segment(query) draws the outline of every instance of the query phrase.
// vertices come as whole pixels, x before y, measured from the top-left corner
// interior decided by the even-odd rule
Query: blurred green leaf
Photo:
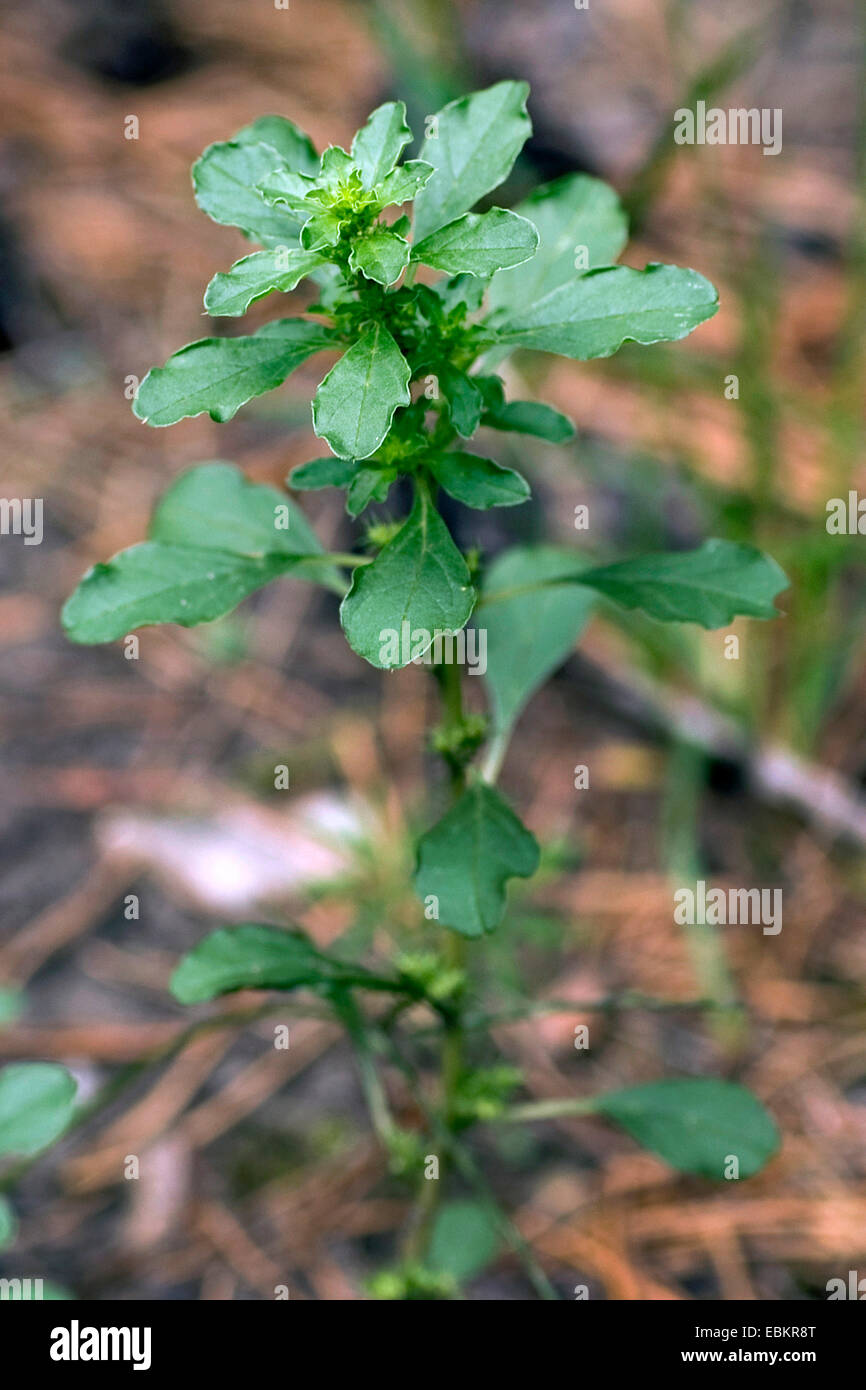
[[[536,189],[516,210],[538,229],[540,246],[532,260],[518,268],[497,273],[490,286],[490,305],[493,310],[501,309],[511,316],[515,311],[531,307],[551,291],[571,281],[583,271],[610,265],[617,260],[628,238],[627,219],[614,190],[600,180],[585,174],[569,174]],[[587,255],[578,262],[578,251],[582,248]]]
[[[737,1158],[739,1178],[748,1177],[758,1172],[776,1152],[780,1140],[774,1121],[756,1097],[742,1085],[714,1079],[687,1078],[664,1080],[604,1094],[593,1099],[592,1108],[616,1122],[637,1141],[677,1169],[715,1179],[731,1177],[730,1158]]]
[[[468,1282],[483,1270],[496,1255],[500,1242],[496,1226],[486,1206],[471,1200],[455,1200],[443,1204],[436,1217],[431,1236],[428,1257],[430,1267],[453,1276],[458,1283]]]
[[[538,587],[540,581],[573,577],[576,552],[546,545],[514,548],[497,558],[486,573],[484,592],[489,598],[479,610],[478,622],[487,629],[487,670],[485,680],[490,693],[495,730],[503,734],[514,722],[533,693],[571,653],[597,601],[591,593],[569,584]]]
[[[183,958],[171,976],[170,984],[171,994],[182,1004],[200,1003],[224,994],[247,988],[289,990],[301,987],[337,982],[349,973],[346,968],[319,952],[302,932],[285,930],[258,924],[242,924],[236,927],[220,929],[207,936]]]
[[[8,1200],[0,1193],[0,1251],[9,1247],[14,1241],[17,1233],[18,1225],[14,1210]]]
[[[77,1087],[74,1079],[67,1069],[57,1064],[41,1062],[13,1063],[0,1070],[0,1157],[12,1154],[30,1156],[49,1146],[64,1132],[72,1117]]]

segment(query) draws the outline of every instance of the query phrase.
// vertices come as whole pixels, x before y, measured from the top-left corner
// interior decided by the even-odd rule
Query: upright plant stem
[[[446,1021],[442,1048],[440,1096],[442,1130],[453,1133],[457,1091],[463,1068],[464,1032],[459,1006],[452,1017]],[[428,1244],[443,1179],[445,1154],[440,1154],[439,1179],[423,1178],[412,1225],[405,1249],[406,1258],[423,1259]],[[457,662],[443,663],[440,674],[443,715],[448,726],[458,726],[463,719],[461,672]],[[444,928],[443,955],[449,968],[463,969],[465,962],[465,940],[456,932]],[[465,787],[465,774],[462,767],[449,762],[452,801],[456,801]]]
[[[356,1052],[362,1088],[372,1123],[378,1139],[387,1153],[396,1128],[384,1089],[370,1045],[366,1023],[352,994],[348,991],[335,1002],[337,1011],[348,1031]]]
[[[463,1064],[464,1035],[461,1015],[459,1010],[447,1028],[443,1049],[443,1112],[446,1124],[452,1126],[455,1095]],[[442,694],[444,712],[449,725],[460,725],[464,717],[460,666],[455,661],[442,666]],[[456,932],[446,929],[443,950],[448,966],[462,970],[465,966],[466,940]],[[465,772],[462,766],[452,765],[450,769],[453,801],[457,800],[465,788]]]

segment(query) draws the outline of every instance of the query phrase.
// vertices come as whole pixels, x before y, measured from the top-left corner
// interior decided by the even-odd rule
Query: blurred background
[[[531,477],[533,504],[495,515],[453,513],[458,540],[493,555],[515,540],[551,537],[612,558],[721,535],[762,545],[792,576],[779,623],[737,625],[739,658],[725,659],[725,635],[606,614],[522,718],[501,783],[546,847],[539,879],[516,886],[505,926],[490,942],[480,987],[493,999],[563,997],[586,1009],[503,1024],[494,1041],[540,1099],[689,1072],[737,1076],[773,1110],[785,1138],[781,1153],[758,1179],[721,1188],[679,1175],[592,1119],[482,1137],[475,1154],[563,1298],[584,1282],[594,1299],[824,1299],[827,1279],[866,1272],[866,845],[863,537],[826,534],[826,501],[866,487],[862,453],[866,290],[864,11],[841,0],[589,0],[394,1],[226,0],[38,0],[3,10],[0,161],[0,406],[3,416],[2,496],[44,498],[44,541],[0,536],[0,1059],[55,1058],[71,1066],[96,1112],[17,1185],[18,1238],[0,1258],[0,1274],[41,1277],[84,1299],[266,1299],[282,1284],[298,1299],[350,1300],[392,1255],[408,1208],[370,1133],[350,1051],[333,1023],[294,1003],[258,1023],[194,1033],[165,988],[176,958],[214,926],[241,920],[299,921],[319,942],[350,941],[362,952],[425,941],[408,885],[412,834],[431,819],[426,788],[440,775],[422,746],[436,694],[423,667],[384,677],[350,653],[328,593],[281,581],[208,628],[145,630],[138,655],[65,643],[58,608],[87,566],[142,537],[154,499],[185,466],[220,457],[273,484],[320,450],[309,425],[314,366],[221,426],[201,417],[158,432],[135,422],[128,398],[147,368],[212,328],[200,309],[204,285],[246,251],[241,233],[210,223],[193,202],[188,168],[204,147],[267,111],[291,116],[319,145],[343,143],[381,100],[404,97],[415,127],[453,96],[509,76],[529,79],[534,134],[498,203],[572,169],[607,178],[627,202],[634,231],[623,261],[692,265],[721,287],[721,312],[684,344],[632,349],[594,364],[515,356],[505,369],[513,394],[539,393],[577,421],[577,441],[563,448],[499,434],[489,450]],[[784,930],[685,931],[672,922],[672,883],[782,888]],[[783,110],[783,149],[676,146],[672,112],[696,102]],[[349,549],[355,533],[335,492],[301,499],[325,544]],[[504,1256],[478,1273],[469,1297],[533,1298],[522,1269]],[[609,1003],[626,990],[681,1007]],[[397,1110],[414,1123],[398,1076],[388,1078]],[[590,1022],[591,1051],[574,1049],[575,1025]],[[574,533],[574,508],[589,505],[590,531]],[[290,1049],[272,1046],[278,1022],[290,1022]],[[590,791],[574,790],[577,764],[590,768]],[[124,1180],[126,1156],[140,1157],[140,1179]],[[277,767],[290,769],[290,791],[274,790]],[[246,322],[276,316],[268,300]]]

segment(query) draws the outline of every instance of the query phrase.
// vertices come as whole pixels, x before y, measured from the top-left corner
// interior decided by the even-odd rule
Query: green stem
[[[452,1135],[456,1116],[456,1097],[464,1063],[464,1032],[459,1004],[444,1022],[445,1031],[441,1057],[441,1133]],[[423,1259],[428,1245],[439,1199],[440,1189],[445,1176],[444,1153],[440,1158],[440,1174],[437,1180],[422,1178],[415,1210],[404,1250],[405,1258],[413,1260]],[[444,718],[450,725],[459,725],[463,719],[461,672],[458,663],[443,663],[439,673]],[[464,969],[466,941],[455,932],[446,929],[443,945],[443,954],[449,968]],[[452,799],[457,800],[465,786],[465,768],[445,759],[451,782]]]
[[[423,1095],[415,1069],[403,1056],[393,1036],[389,1034],[384,1038],[394,1063],[403,1073],[407,1086],[419,1108],[426,1117],[431,1133],[443,1150],[448,1152],[466,1181],[473,1189],[499,1231],[504,1242],[513,1253],[539,1297],[547,1301],[558,1301],[558,1295],[548,1279],[532,1250],[499,1202],[482,1171],[468,1150],[450,1130],[446,1129]],[[406,1247],[407,1258],[412,1252],[417,1259],[425,1252],[422,1244],[413,1242]],[[419,1204],[423,1202],[425,1213],[430,1202],[436,1198],[425,1198],[423,1190]],[[433,1180],[426,1182],[426,1188],[435,1188],[439,1185]]]
[[[492,1123],[524,1123],[592,1114],[597,1110],[599,1097],[587,1098],[557,1098],[514,1106],[502,1112]]]
[[[386,1152],[390,1151],[391,1143],[396,1127],[370,1045],[367,1023],[352,995],[347,991],[335,997],[335,1008],[351,1038],[357,1058],[362,1088],[375,1132]]]

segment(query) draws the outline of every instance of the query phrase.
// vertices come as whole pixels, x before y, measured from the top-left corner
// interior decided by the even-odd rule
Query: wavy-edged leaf
[[[459,631],[471,615],[475,594],[465,562],[425,489],[419,488],[410,515],[398,533],[382,549],[372,564],[355,567],[352,585],[341,606],[341,622],[348,641],[355,652],[380,669],[398,669],[427,650],[438,633]]]
[[[772,620],[780,615],[772,600],[788,586],[789,580],[775,560],[752,546],[721,539],[711,539],[693,551],[651,554],[587,570],[576,576],[578,583],[592,587],[626,608],[638,608],[660,621],[695,622],[708,629],[725,627],[739,615]]]
[[[268,486],[249,482],[233,464],[216,461],[190,469],[176,480],[159,501],[151,521],[148,542],[126,550],[89,570],[63,609],[63,624],[70,638],[79,643],[97,643],[115,640],[137,627],[165,623],[193,626],[222,616],[255,590],[286,573],[343,591],[344,585],[335,566],[310,558],[323,554],[323,547],[301,511],[287,495]]]
[[[497,791],[479,780],[467,788],[455,804],[419,841],[417,866],[414,877],[415,891],[423,901],[437,900],[438,922],[468,937],[478,937],[497,928],[505,909],[505,884],[510,877],[530,877],[536,872],[539,860],[538,844]]]
[[[113,641],[140,627],[172,622],[187,627],[214,620],[237,606],[245,597],[286,572],[298,562],[293,557],[275,555],[256,560],[218,550],[212,551],[147,541],[120,552],[107,562],[91,567],[67,601],[62,612],[63,625],[69,639],[80,644],[95,644]]]
[[[584,174],[569,174],[536,189],[515,209],[538,229],[539,247],[531,261],[515,269],[504,271],[493,278],[490,288],[489,302],[492,310],[515,311],[532,305],[551,291],[572,280],[580,273],[576,264],[578,249],[585,248],[586,258],[580,265],[584,271],[614,264],[628,239],[627,217],[614,190],[597,178]]]
[[[460,216],[507,177],[516,158],[531,132],[531,123],[525,107],[529,89],[526,82],[507,80],[450,102],[433,118],[420,158],[434,167],[435,172],[417,195],[415,207],[415,237],[419,241]]]
[[[626,1130],[638,1143],[654,1152],[678,1170],[718,1180],[731,1177],[733,1157],[738,1162],[737,1177],[746,1178],[760,1171],[779,1148],[779,1134],[774,1121],[759,1100],[745,1087],[731,1082],[709,1078],[666,1079],[595,1096],[592,1107]]]
[[[376,108],[354,138],[351,149],[352,160],[361,174],[364,187],[369,190],[380,183],[392,171],[404,148],[412,139],[412,132],[406,121],[406,109],[403,101],[390,101]]]
[[[489,277],[502,268],[522,264],[534,255],[538,242],[538,233],[530,221],[510,211],[496,208],[480,214],[468,213],[440,228],[413,246],[412,259],[449,274],[471,274],[477,277]]]
[[[434,172],[433,165],[421,160],[411,160],[397,167],[376,188],[376,198],[380,207],[399,205],[411,201],[426,184]]]
[[[338,341],[333,331],[314,322],[298,319],[284,319],[269,323],[252,335],[232,338],[208,338],[189,344],[171,356],[163,367],[151,369],[139,386],[133,404],[135,416],[153,426],[163,427],[185,418],[207,413],[218,422],[229,421],[248,400],[280,385],[296,367],[316,352],[336,345]]]
[[[396,407],[409,404],[410,368],[393,338],[382,323],[370,327],[356,343],[348,349],[319,385],[313,404],[313,423],[316,434],[324,438],[339,457],[363,459],[374,453],[387,435]]]
[[[0,1071],[0,1158],[12,1154],[30,1156],[44,1149],[61,1136],[72,1118],[77,1087],[76,1081],[65,1067],[53,1063],[39,1062],[10,1063]]]
[[[276,169],[284,165],[284,159],[274,147],[265,143],[252,143],[236,140],[210,145],[193,166],[192,175],[195,197],[200,208],[217,223],[237,227],[254,240],[266,246],[289,242],[297,235],[298,223],[287,211],[270,206],[257,185]]]
[[[718,294],[710,282],[693,270],[652,263],[642,271],[623,266],[591,271],[555,289],[519,310],[496,329],[500,344],[546,351],[582,360],[610,356],[629,340],[644,344],[682,339],[718,310]]]
[[[211,316],[238,316],[244,314],[252,303],[274,291],[289,292],[295,288],[300,280],[325,263],[320,255],[297,248],[280,247],[253,253],[236,262],[229,271],[215,275],[205,291],[204,307]]]
[[[301,229],[300,238],[301,247],[308,251],[315,251],[336,246],[339,240],[343,225],[343,221],[337,213],[330,209],[314,213],[307,219]]]
[[[258,118],[237,132],[232,138],[233,143],[248,144],[266,143],[277,151],[286,167],[304,174],[315,174],[319,168],[320,158],[309,136],[290,120],[282,116],[270,114]]]
[[[399,278],[409,261],[410,247],[405,238],[382,226],[377,225],[368,233],[354,242],[349,261],[350,269],[361,272],[368,278],[386,286],[393,284]]]
[[[322,155],[319,171],[316,176],[317,183],[330,192],[337,193],[342,185],[349,179],[355,167],[352,156],[340,146],[332,145],[325,149]]]
[[[268,205],[287,208],[301,223],[305,221],[315,212],[323,210],[321,203],[310,196],[315,193],[317,185],[315,179],[298,171],[283,167],[273,169],[257,183],[257,191]]]
[[[495,506],[511,506],[524,502],[530,495],[529,485],[520,473],[486,458],[468,452],[452,452],[429,457],[427,464],[440,486],[451,496],[465,505],[477,509],[488,509]]]

